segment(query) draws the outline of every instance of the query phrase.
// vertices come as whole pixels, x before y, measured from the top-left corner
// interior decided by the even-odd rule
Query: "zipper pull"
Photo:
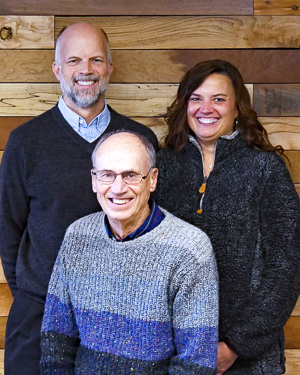
[[[200,188],[199,187],[199,191],[202,195],[201,199],[200,200],[200,207],[197,211],[198,214],[202,213],[203,209],[202,210],[203,199],[205,195],[206,186],[207,178],[205,175],[204,180]]]

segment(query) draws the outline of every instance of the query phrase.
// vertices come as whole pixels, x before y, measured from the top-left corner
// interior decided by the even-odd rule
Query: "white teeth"
[[[113,198],[112,201],[113,203],[118,204],[124,204],[130,201],[128,200],[130,199],[119,199]]]
[[[218,121],[218,119],[212,118],[198,118],[199,121],[203,123],[208,123],[206,124],[214,123]]]
[[[85,85],[86,86],[91,85],[95,82],[93,81],[78,81],[77,83],[81,85]]]

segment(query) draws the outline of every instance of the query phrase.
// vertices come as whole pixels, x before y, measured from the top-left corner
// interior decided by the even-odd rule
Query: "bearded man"
[[[108,38],[103,30],[87,23],[76,23],[61,31],[56,44],[55,59],[53,66],[53,72],[61,84],[62,96],[55,107],[15,129],[10,136],[3,157],[0,170],[0,245],[3,268],[14,299],[8,318],[5,346],[5,373],[11,375],[39,375],[40,354],[40,332],[46,294],[51,272],[66,229],[74,220],[99,210],[97,199],[91,191],[89,184],[92,152],[101,135],[121,128],[139,133],[146,137],[157,149],[158,145],[156,137],[150,129],[117,113],[107,105],[104,96],[113,68]]]

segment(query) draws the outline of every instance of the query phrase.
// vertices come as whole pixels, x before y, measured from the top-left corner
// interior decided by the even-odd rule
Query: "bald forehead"
[[[96,37],[106,42],[106,38],[102,30],[101,30],[93,25],[88,24],[84,23],[77,23],[79,24],[74,24],[69,26],[64,30],[59,38],[60,39],[60,43],[64,43],[70,39],[76,38],[79,37],[85,37],[87,38]]]
[[[98,151],[102,153],[102,150],[109,151],[113,152],[113,150],[122,149],[131,149],[134,151],[139,150],[143,150],[147,155],[147,151],[146,148],[138,136],[135,135],[130,133],[118,133],[113,135],[112,135],[108,138],[99,146]]]

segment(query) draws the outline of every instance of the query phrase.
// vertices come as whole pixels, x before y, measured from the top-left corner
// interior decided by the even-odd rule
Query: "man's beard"
[[[73,103],[82,108],[87,108],[92,106],[99,101],[101,97],[105,92],[108,86],[109,82],[109,75],[101,79],[98,75],[82,75],[82,74],[73,77],[71,83],[67,82],[66,81],[63,74],[61,72],[60,77],[60,84],[63,94],[67,96]],[[72,84],[76,81],[92,81],[99,82],[97,89],[91,89],[87,88],[87,89],[76,90]]]

